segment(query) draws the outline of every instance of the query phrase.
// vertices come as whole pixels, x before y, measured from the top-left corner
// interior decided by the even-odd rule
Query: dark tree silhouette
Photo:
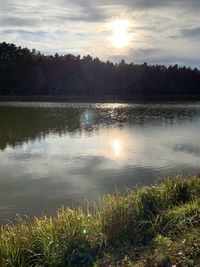
[[[183,67],[177,65],[166,67],[162,65],[149,65],[145,63],[141,65],[137,65],[133,63],[128,64],[123,60],[117,64],[107,61],[106,63],[101,61],[97,58],[93,58],[89,55],[82,58],[71,54],[63,55],[46,56],[35,50],[31,50],[3,42],[0,45],[0,95],[57,95],[74,96],[96,98],[111,98],[130,99],[138,97],[143,97],[162,96],[163,98],[169,95],[173,96],[182,95],[200,95],[200,70]]]

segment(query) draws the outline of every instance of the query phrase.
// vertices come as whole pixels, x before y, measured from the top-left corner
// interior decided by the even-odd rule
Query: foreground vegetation
[[[109,195],[105,196],[101,199],[99,204],[89,208],[85,205],[81,208],[72,210],[64,207],[58,211],[56,218],[35,218],[34,221],[18,219],[15,226],[9,225],[2,227],[0,235],[0,266],[96,266],[144,266],[148,267],[155,266],[175,266],[179,267],[194,266],[200,266],[200,177],[178,177],[175,179],[168,179],[163,182],[150,187],[135,188],[134,190],[128,190],[122,194]]]

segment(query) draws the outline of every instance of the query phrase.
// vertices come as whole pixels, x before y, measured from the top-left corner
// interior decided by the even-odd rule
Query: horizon
[[[176,65],[183,66],[200,69],[199,40],[200,42],[200,2],[193,0],[189,1],[183,0],[169,1],[154,0],[130,1],[112,0],[108,2],[96,0],[92,1],[88,0],[83,1],[79,0],[72,1],[58,0],[59,1],[51,0],[47,2],[37,0],[33,3],[29,0],[10,0],[6,2],[0,0],[1,5],[0,18],[0,42],[14,43],[17,46],[26,47],[30,49],[35,49],[46,55],[52,55],[56,53],[60,55],[66,54],[81,55],[79,56],[90,55],[93,57],[97,57],[104,62],[108,60],[118,64],[122,58],[128,63],[133,62],[138,65],[146,62],[151,65]]]

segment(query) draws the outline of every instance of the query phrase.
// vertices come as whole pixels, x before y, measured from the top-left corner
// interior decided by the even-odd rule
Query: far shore
[[[42,101],[47,102],[51,101],[54,102],[82,102],[97,103],[95,102],[104,103],[121,103],[142,102],[157,101],[161,102],[172,101],[172,102],[181,101],[185,102],[186,101],[200,101],[200,95],[165,95],[145,96],[139,95],[135,96],[131,95],[132,96],[122,96],[118,95],[112,96],[114,95],[87,96],[73,95],[69,96],[63,95],[0,95],[0,102],[11,101],[23,101],[38,102]]]

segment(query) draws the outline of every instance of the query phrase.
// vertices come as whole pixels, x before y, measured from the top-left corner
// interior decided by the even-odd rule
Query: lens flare
[[[92,127],[94,122],[94,117],[92,112],[90,111],[84,111],[86,112],[82,113],[80,119],[81,127],[85,128]]]

